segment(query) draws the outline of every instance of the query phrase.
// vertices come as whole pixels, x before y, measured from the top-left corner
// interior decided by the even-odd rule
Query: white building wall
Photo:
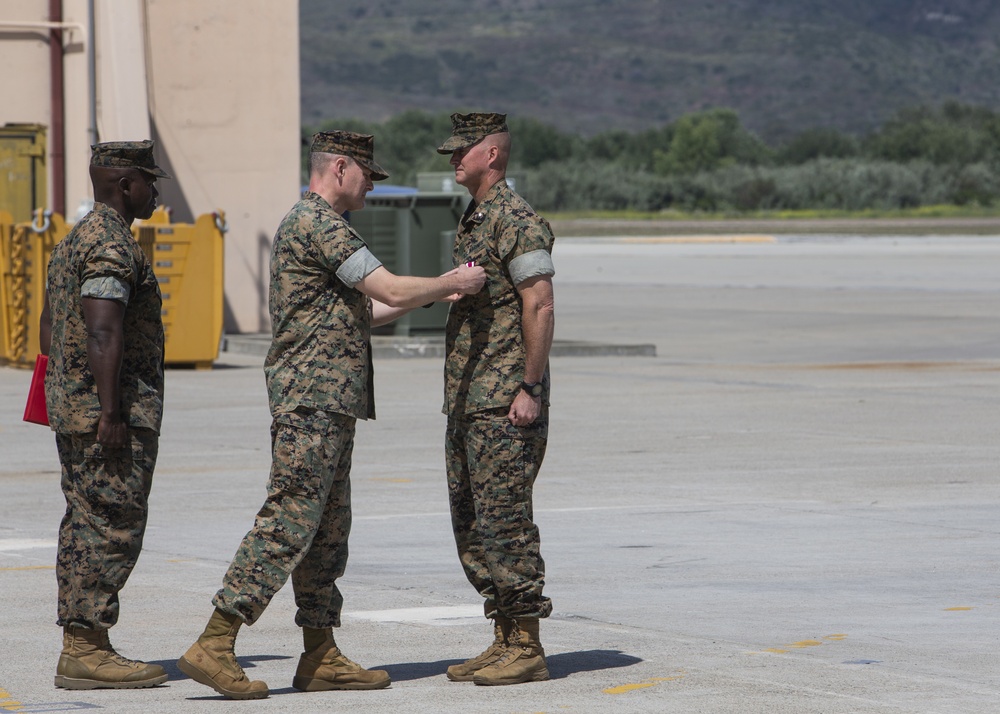
[[[84,205],[89,205],[93,198],[89,176],[90,146],[93,140],[93,128],[91,124],[91,92],[88,48],[90,40],[88,34],[74,32],[64,39],[64,119],[66,220],[75,220],[78,210]],[[88,0],[63,0],[63,22],[78,23],[86,27],[89,34]],[[48,173],[51,197],[53,176],[52,165],[50,161]],[[42,7],[41,14],[46,13],[48,2],[37,2]],[[48,141],[50,152],[53,143],[50,135]],[[48,71],[48,60],[41,65]],[[47,117],[42,123],[51,125]]]
[[[146,50],[146,32],[143,0],[95,0],[98,134],[101,141],[122,141],[139,140],[151,137],[148,104]]]
[[[299,150],[300,144],[298,2],[266,0],[147,0],[150,110],[154,136],[160,141],[182,196],[175,195],[172,186],[164,189],[164,202],[175,207],[175,220],[224,209],[230,228],[226,241],[226,328],[243,332],[269,330],[267,311],[268,270],[271,241],[279,222],[298,197],[300,185]]]
[[[26,23],[40,23],[47,20],[47,0],[0,0],[0,67],[4,67],[0,75],[0,90],[3,94],[3,99],[0,103],[0,125],[8,123],[48,123],[49,93],[49,31],[41,27],[32,28],[20,26]],[[82,34],[79,30],[73,34],[78,41]],[[45,117],[45,121],[37,122],[40,117]]]
[[[158,140],[157,158],[175,179],[160,181],[161,203],[172,207],[174,222],[187,222],[204,213],[224,210],[230,229],[226,239],[226,330],[236,333],[269,330],[267,311],[268,266],[271,240],[279,221],[299,196],[300,172],[298,1],[290,0],[63,0],[63,22],[75,26],[64,34],[66,218],[74,220],[78,206],[92,198],[88,174],[91,138],[88,29],[89,2],[94,2],[97,127],[99,141],[151,138]],[[7,68],[0,75],[0,123],[51,123],[48,29],[8,28],[3,23],[48,21],[48,0],[0,0],[0,66]],[[53,174],[50,156],[48,174],[51,197]]]

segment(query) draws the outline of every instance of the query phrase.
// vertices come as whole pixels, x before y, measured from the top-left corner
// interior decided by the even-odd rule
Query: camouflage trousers
[[[355,429],[355,418],[325,412],[301,409],[275,417],[272,423],[272,465],[265,502],[257,514],[253,528],[244,537],[224,578],[223,586],[213,598],[214,606],[239,617],[250,625],[259,618],[273,597],[291,575],[297,611],[295,621],[298,626],[316,628],[339,627],[343,598],[335,581],[345,573],[348,556],[348,538],[351,527],[350,472]]]
[[[96,433],[81,434],[55,434],[61,469],[61,486],[66,502],[66,510],[60,526],[56,570],[58,589],[58,624],[63,627],[71,625],[94,629],[106,629],[116,624],[119,614],[119,594],[135,566],[141,550],[148,512],[148,501],[158,450],[158,435],[151,429],[129,429],[130,445],[119,449],[108,449],[97,443]]]
[[[544,563],[540,553],[540,533],[533,520],[532,494],[533,486],[546,450],[548,426],[547,409],[535,423],[526,427],[516,427],[507,420],[507,408],[449,417],[446,438],[446,460],[452,525],[460,560],[468,580],[486,600],[484,604],[486,617],[494,617],[498,612],[508,618],[547,617],[553,608],[550,599],[542,595],[544,583]]]

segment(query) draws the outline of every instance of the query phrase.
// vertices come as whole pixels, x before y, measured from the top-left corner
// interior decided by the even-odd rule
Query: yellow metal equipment
[[[7,211],[17,223],[30,221],[35,210],[48,204],[47,198],[46,151],[46,127],[34,124],[7,124],[0,127],[0,211]]]
[[[224,273],[223,237],[227,227],[223,213],[203,214],[192,224],[172,224],[166,211],[159,208],[149,220],[133,226],[133,233],[152,262],[161,289],[165,335],[165,360],[168,365],[188,365],[203,369],[210,368],[218,356],[223,327]],[[60,215],[39,211],[31,223],[14,223],[9,213],[0,212],[0,363],[30,367],[40,349],[38,338],[38,321],[43,307],[47,265],[53,247],[69,233],[70,228]]]
[[[0,312],[0,359],[17,365],[32,366],[39,351],[38,326],[44,303],[45,282],[48,262],[52,247],[70,231],[61,216],[48,214],[38,209],[33,221],[15,224],[10,214],[0,213]]]
[[[223,331],[224,263],[223,239],[227,226],[223,212],[200,215],[194,224],[172,224],[166,211],[157,210],[152,219],[132,228],[141,246],[150,258],[159,283],[163,302],[163,317],[166,339],[166,363],[177,365],[190,365],[200,369],[210,368],[218,356]]]

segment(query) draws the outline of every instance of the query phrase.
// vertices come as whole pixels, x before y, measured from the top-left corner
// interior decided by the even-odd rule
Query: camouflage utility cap
[[[157,166],[153,154],[154,141],[150,140],[132,141],[109,142],[92,145],[91,165],[99,167],[122,168],[136,168],[159,178],[172,178],[164,170]]]
[[[452,135],[436,150],[442,154],[448,154],[460,149],[474,145],[488,135],[507,132],[506,114],[490,113],[475,113],[465,114],[455,113],[450,116],[453,124]]]
[[[370,170],[372,180],[377,181],[387,179],[389,174],[373,159],[374,136],[346,131],[317,132],[312,138],[311,152],[328,153],[350,157]]]

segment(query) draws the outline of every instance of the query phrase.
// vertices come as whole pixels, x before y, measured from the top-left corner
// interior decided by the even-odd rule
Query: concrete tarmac
[[[440,357],[376,359],[377,421],[358,424],[353,481],[354,522],[339,643],[350,658],[391,672],[392,688],[373,692],[299,693],[290,686],[301,647],[290,583],[280,592],[260,621],[239,635],[236,652],[249,675],[272,686],[270,699],[231,703],[179,673],[174,663],[201,631],[227,565],[262,501],[269,464],[269,417],[259,354],[226,351],[211,371],[169,370],[163,432],[143,556],[121,596],[121,618],[111,637],[122,654],[164,664],[172,679],[154,690],[68,691],[52,687],[61,634],[55,623],[55,541],[63,506],[53,436],[45,428],[21,422],[28,371],[0,367],[0,633],[0,711],[217,712],[783,712],[799,714],[991,712],[1000,707],[1000,499],[998,419],[1000,368],[1000,237],[786,237],[771,242],[686,244],[597,239],[556,241],[557,339],[567,342],[655,346],[655,356],[574,354],[553,357],[552,440],[534,495],[554,613],[542,628],[552,681],[489,689],[445,679],[446,666],[480,652],[491,638],[479,598],[462,576],[450,534],[443,464]]]

